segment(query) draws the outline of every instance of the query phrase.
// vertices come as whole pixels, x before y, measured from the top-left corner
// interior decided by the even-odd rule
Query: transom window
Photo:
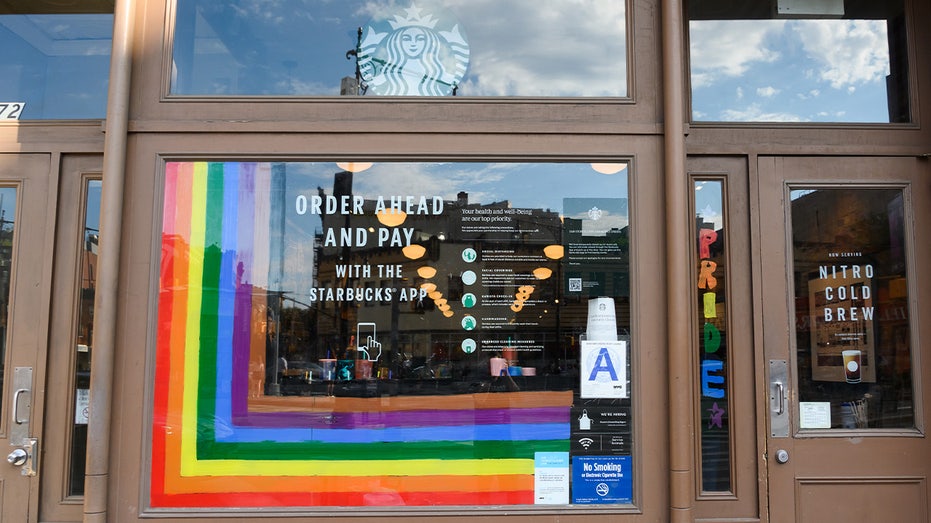
[[[276,96],[512,96],[535,97],[627,97],[626,5],[624,1],[602,0],[571,2],[564,0],[424,0],[419,2],[287,0],[272,3],[249,0],[177,0],[175,19],[171,94],[184,95],[225,96],[255,95]]]
[[[45,119],[98,119],[105,118],[113,24],[113,2],[105,0],[66,2],[46,0],[15,0],[0,3],[0,46],[4,51],[0,56],[0,122]]]
[[[909,121],[907,46],[903,0],[884,2],[777,0],[737,3],[718,0],[695,0],[689,3],[689,21],[692,119],[699,121],[891,123]]]

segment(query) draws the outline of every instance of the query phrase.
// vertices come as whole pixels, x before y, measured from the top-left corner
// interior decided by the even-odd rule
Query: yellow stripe
[[[445,475],[468,476],[523,474],[534,474],[534,463],[532,459],[427,460],[334,461],[248,460],[213,460],[193,461],[182,465],[181,476],[351,476],[355,477],[370,476],[396,476]],[[183,436],[187,439],[187,429]]]
[[[488,475],[533,474],[534,463],[532,459],[416,460],[341,461],[321,460],[294,461],[290,460],[210,460],[198,461],[196,457],[198,376],[200,343],[200,322],[205,238],[207,163],[197,162],[194,167],[192,199],[190,262],[188,277],[189,287],[186,335],[184,353],[184,374],[181,441],[181,476],[189,477],[206,476],[395,476],[402,472],[404,476],[439,475],[473,476]]]
[[[197,400],[200,328],[204,254],[206,206],[207,163],[198,161],[194,166],[192,193],[190,256],[188,279],[189,292],[188,299],[186,335],[184,353],[184,375],[182,421],[181,464],[181,474],[186,475],[192,472],[188,469],[196,459],[196,448],[197,426],[196,420]]]

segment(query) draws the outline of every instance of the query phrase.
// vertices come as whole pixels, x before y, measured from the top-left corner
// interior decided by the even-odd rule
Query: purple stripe
[[[242,163],[239,175],[236,251],[234,321],[232,337],[232,381],[230,389],[233,424],[244,426],[279,428],[287,427],[294,428],[349,429],[354,428],[415,427],[456,426],[503,424],[564,423],[570,422],[568,407],[398,411],[376,412],[294,412],[254,413],[248,411],[248,398],[252,395],[263,395],[264,390],[249,390],[249,378],[251,373],[264,380],[264,369],[249,369],[251,335],[254,250],[255,200],[255,181],[256,163]],[[217,347],[221,352],[228,349]],[[218,392],[223,386],[218,383]],[[224,359],[218,355],[218,361]]]
[[[251,338],[252,304],[252,283],[254,203],[254,183],[255,163],[242,163],[240,172],[237,229],[238,229],[236,263],[233,347],[233,373],[231,390],[233,415],[247,410],[248,388],[250,370],[261,376],[264,384],[264,369],[249,369],[249,353]],[[251,391],[261,393],[265,391]]]
[[[411,427],[464,426],[475,425],[508,424],[568,423],[570,419],[569,407],[547,407],[543,408],[484,409],[366,412],[321,412],[315,413],[301,412],[258,413],[252,412],[238,415],[234,413],[233,420],[237,426],[266,427],[292,427],[331,429]]]

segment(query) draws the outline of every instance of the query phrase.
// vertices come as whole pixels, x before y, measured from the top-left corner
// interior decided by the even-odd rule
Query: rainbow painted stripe
[[[533,460],[536,452],[568,452],[570,392],[535,392],[380,398],[304,398],[250,397],[265,357],[264,313],[268,289],[276,287],[282,276],[271,259],[284,239],[271,221],[284,203],[284,164],[244,163],[169,162],[166,167],[155,380],[150,502],[151,507],[269,507],[533,504]]]

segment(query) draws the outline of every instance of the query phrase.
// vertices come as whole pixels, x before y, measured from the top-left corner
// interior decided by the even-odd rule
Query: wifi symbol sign
[[[589,438],[582,438],[578,440],[579,444],[583,446],[586,449],[588,449],[594,441],[593,439]]]

